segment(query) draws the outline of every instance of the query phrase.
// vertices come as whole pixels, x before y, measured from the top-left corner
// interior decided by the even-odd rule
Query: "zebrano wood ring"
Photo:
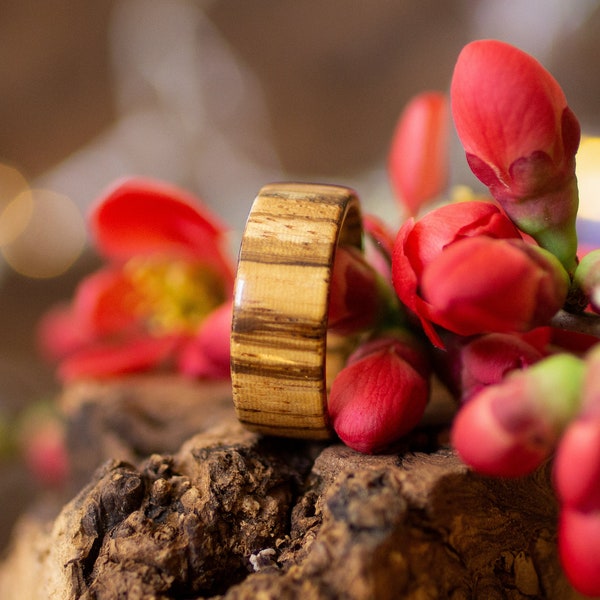
[[[241,242],[235,286],[231,342],[231,371],[234,406],[239,420],[250,429],[266,434],[288,437],[322,439],[330,437],[332,432],[327,414],[327,394],[330,381],[342,365],[347,353],[346,343],[327,334],[327,320],[332,270],[337,245],[346,245],[362,248],[362,225],[358,198],[351,189],[332,185],[281,183],[262,187],[252,206]]]

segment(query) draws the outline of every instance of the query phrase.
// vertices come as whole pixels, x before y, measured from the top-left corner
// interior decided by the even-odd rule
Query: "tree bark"
[[[468,599],[577,598],[561,571],[556,552],[556,507],[548,464],[529,477],[516,480],[491,479],[472,473],[443,443],[443,428],[432,422],[414,433],[394,455],[363,456],[340,444],[263,438],[242,428],[235,419],[225,387],[199,385],[174,379],[134,378],[118,382],[81,384],[66,391],[62,403],[70,423],[72,451],[80,457],[77,476],[88,482],[53,520],[29,514],[15,527],[13,547],[0,569],[0,597],[62,600],[136,598],[170,599],[217,598],[225,600],[264,599]],[[88,453],[82,453],[87,438]]]

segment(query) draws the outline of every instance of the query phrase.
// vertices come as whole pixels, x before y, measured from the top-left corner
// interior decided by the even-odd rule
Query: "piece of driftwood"
[[[307,442],[262,437],[246,430],[238,423],[223,388],[157,378],[142,378],[113,383],[80,385],[67,391],[62,401],[71,424],[74,453],[91,434],[87,468],[93,471],[95,461],[103,462],[56,518],[44,519],[30,512],[16,525],[12,549],[0,568],[0,599],[24,599],[224,599],[421,599],[577,598],[562,574],[556,552],[556,504],[551,485],[549,464],[527,478],[511,481],[483,477],[470,472],[448,448],[433,449],[440,438],[439,426],[421,428],[395,455],[363,456],[336,442]],[[199,433],[181,441],[165,410],[187,431],[194,414]],[[161,441],[150,442],[157,430],[172,432]],[[147,451],[155,443],[161,447],[156,453]]]
[[[175,375],[147,376],[140,375],[102,381],[82,381],[71,384],[64,390],[59,400],[61,410],[67,420],[68,444],[71,456],[72,478],[70,490],[73,494],[88,482],[96,468],[106,460],[116,459],[136,464],[153,453],[167,454],[176,452],[185,440],[227,420],[233,420],[233,409],[231,397],[231,386],[229,382],[205,382],[201,384]]]

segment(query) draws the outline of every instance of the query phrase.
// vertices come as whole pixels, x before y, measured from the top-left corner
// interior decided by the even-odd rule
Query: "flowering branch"
[[[580,128],[577,119],[568,106],[563,92],[556,80],[533,57],[506,43],[493,40],[474,41],[463,48],[456,63],[451,86],[452,110],[455,124],[473,173],[484,183],[509,216],[521,230],[529,234],[543,247],[554,253],[571,274],[576,265],[577,239],[575,228],[578,200],[575,172],[575,155],[579,146]]]
[[[556,482],[561,508],[559,549],[569,578],[584,593],[600,594],[600,375],[600,248],[579,257],[576,230],[578,195],[575,164],[581,129],[558,83],[534,58],[502,41],[482,40],[467,45],[459,55],[451,82],[452,116],[472,171],[488,188],[492,198],[443,203],[418,217],[428,203],[442,195],[447,179],[447,99],[437,92],[418,95],[401,113],[387,159],[390,184],[408,218],[396,231],[374,216],[365,216],[366,254],[341,246],[337,249],[331,283],[328,324],[331,331],[359,342],[331,386],[328,409],[331,422],[340,439],[359,452],[392,452],[402,437],[419,424],[429,399],[433,372],[457,398],[457,414],[451,427],[451,442],[466,463],[490,476],[515,477],[529,472],[556,453]],[[163,183],[135,178],[119,182],[102,196],[89,219],[96,246],[106,265],[82,281],[71,304],[48,313],[40,328],[44,349],[60,362],[59,373],[66,382],[80,377],[104,377],[166,368],[191,377],[219,378],[229,376],[229,342],[233,269],[224,248],[224,227],[199,201],[183,191]],[[581,539],[585,529],[598,533],[589,543]]]
[[[456,396],[459,408],[451,428],[451,442],[465,462],[475,469],[492,476],[515,477],[529,473],[557,452],[557,491],[561,500],[560,553],[569,579],[583,593],[600,594],[599,536],[585,542],[584,529],[600,533],[600,402],[600,362],[600,248],[578,258],[576,224],[578,201],[575,160],[580,134],[579,124],[556,80],[531,56],[503,42],[484,40],[467,44],[458,58],[451,84],[452,115],[472,171],[488,188],[493,198],[448,203],[414,218],[446,176],[437,143],[445,143],[445,133],[434,125],[443,105],[440,95],[419,94],[402,113],[390,151],[389,170],[392,186],[411,216],[401,226],[390,249],[392,286],[406,314],[404,324],[420,341],[419,364],[426,359]],[[399,438],[417,423],[427,401],[429,373],[414,362],[413,345],[382,327],[364,343],[333,382],[329,410],[335,428],[343,442],[362,452],[392,451]]]

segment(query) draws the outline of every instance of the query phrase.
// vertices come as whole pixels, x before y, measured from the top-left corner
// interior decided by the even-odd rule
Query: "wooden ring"
[[[250,429],[264,434],[300,438],[323,439],[330,437],[332,432],[327,413],[328,385],[347,357],[346,345],[326,334],[331,275],[337,245],[347,245],[362,249],[362,225],[358,198],[351,189],[329,185],[284,183],[267,185],[261,189],[251,209],[241,243],[235,284],[231,341],[231,371],[234,406],[239,420]]]

